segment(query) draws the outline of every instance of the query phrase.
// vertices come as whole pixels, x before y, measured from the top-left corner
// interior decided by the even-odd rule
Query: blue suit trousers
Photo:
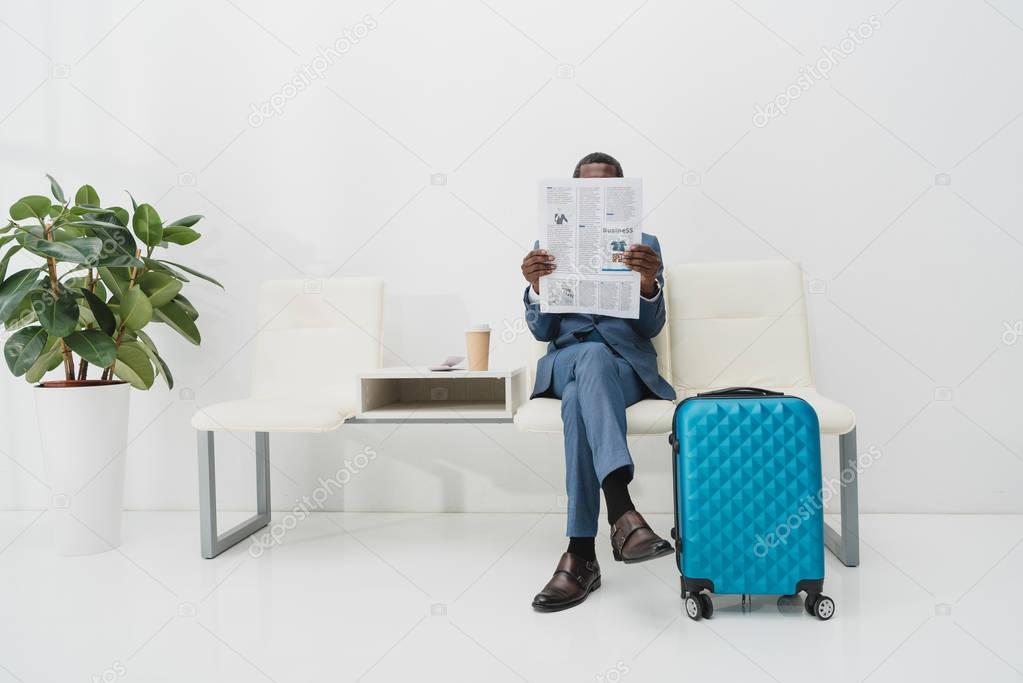
[[[596,535],[600,506],[601,481],[611,472],[625,466],[633,470],[633,463],[626,439],[626,408],[640,401],[647,393],[646,387],[630,364],[601,341],[584,341],[561,348],[554,359],[550,394],[561,399],[566,465],[566,484],[568,496],[567,537],[591,537]]]

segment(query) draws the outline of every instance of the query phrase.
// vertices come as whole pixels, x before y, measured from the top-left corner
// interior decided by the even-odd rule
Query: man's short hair
[[[615,169],[616,177],[625,177],[620,163],[613,157],[605,153],[596,152],[584,156],[577,164],[574,170],[573,178],[580,178],[580,170],[583,165],[592,164],[605,164],[613,166]]]

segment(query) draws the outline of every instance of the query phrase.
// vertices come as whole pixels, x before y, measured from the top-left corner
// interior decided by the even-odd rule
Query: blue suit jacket
[[[676,396],[672,386],[658,373],[656,352],[650,340],[659,333],[665,322],[665,307],[663,291],[653,302],[640,298],[640,318],[628,319],[596,315],[576,314],[541,313],[539,303],[531,304],[528,297],[529,285],[522,296],[526,307],[526,321],[536,340],[550,342],[546,355],[538,361],[534,389],[531,398],[544,395],[550,388],[555,357],[563,347],[577,342],[577,338],[595,328],[608,345],[629,363],[651,393],[661,399],[674,400]],[[660,247],[656,236],[642,233],[642,243],[652,247],[660,256]],[[656,275],[659,284],[663,287],[663,265]]]

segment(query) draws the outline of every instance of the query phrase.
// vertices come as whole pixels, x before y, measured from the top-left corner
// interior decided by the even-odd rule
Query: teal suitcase
[[[676,407],[669,441],[672,447],[675,497],[675,549],[687,615],[693,619],[712,616],[714,606],[707,593],[745,595],[761,594],[790,595],[805,592],[805,611],[827,621],[835,612],[834,600],[822,594],[824,575],[824,538],[819,423],[813,408],[800,398],[762,389],[739,387],[706,392],[684,400]]]

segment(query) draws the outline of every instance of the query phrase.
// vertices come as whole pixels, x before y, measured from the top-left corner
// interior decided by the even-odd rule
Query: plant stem
[[[134,266],[130,268],[130,274],[129,289],[135,285],[137,275],[138,277],[145,268],[138,268]],[[141,249],[137,249],[135,255],[136,259],[139,259],[141,255]]]
[[[144,268],[131,267],[130,272],[129,289],[135,286],[137,276]],[[117,335],[115,339],[115,348],[119,348],[125,327],[123,320],[117,331]],[[102,378],[110,379],[116,359],[110,366],[105,369]],[[136,259],[140,258],[141,249],[136,249]]]
[[[78,371],[78,380],[82,381],[87,379],[89,362],[83,357],[80,360]],[[95,282],[93,274],[93,270],[90,267],[87,272],[86,281],[86,287],[89,291],[94,293],[95,289]],[[93,327],[91,325],[87,325],[87,329]]]
[[[64,360],[65,376],[66,380],[71,381],[75,380],[75,373],[73,360],[71,351],[62,337],[60,343]],[[59,296],[59,289],[56,268],[56,260],[52,257],[47,257],[47,264],[50,280],[52,293],[55,298]],[[44,223],[44,236],[46,240],[53,242],[52,226]]]

